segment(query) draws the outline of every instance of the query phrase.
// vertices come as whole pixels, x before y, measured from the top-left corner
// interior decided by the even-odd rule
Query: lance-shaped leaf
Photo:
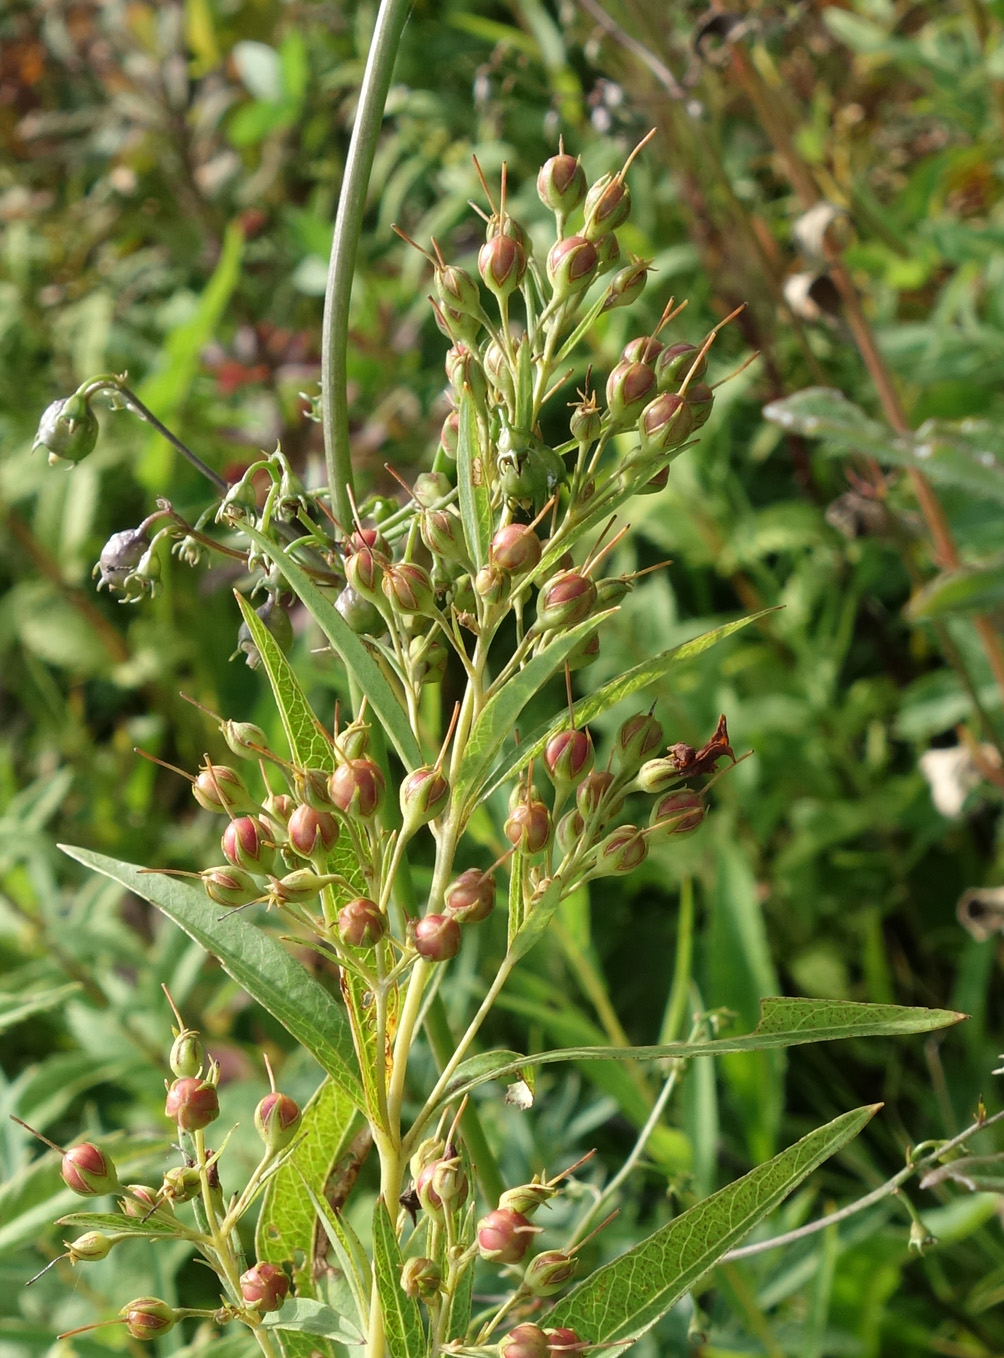
[[[908,617],[917,620],[941,617],[948,614],[993,610],[999,607],[1004,600],[1004,564],[999,563],[977,567],[969,567],[941,573],[926,583],[913,594],[905,610]]]
[[[490,498],[482,453],[479,447],[477,419],[474,401],[469,388],[465,388],[461,397],[458,415],[457,480],[461,519],[468,550],[477,567],[487,564],[492,524]]]
[[[263,1317],[263,1327],[270,1330],[290,1331],[312,1336],[337,1340],[342,1344],[350,1344],[356,1347],[360,1346],[364,1339],[349,1322],[332,1308],[315,1300],[304,1298],[292,1298],[286,1300],[280,1309]]]
[[[421,753],[406,712],[378,665],[338,612],[331,600],[325,597],[303,569],[290,555],[250,526],[242,523],[241,531],[262,551],[274,560],[290,586],[311,614],[360,687],[407,767],[413,769],[422,763]]]
[[[236,598],[269,680],[292,755],[300,766],[333,771],[335,764],[333,750],[319,728],[318,722],[304,694],[293,668],[269,631],[246,599],[237,592]]]
[[[158,1238],[180,1238],[189,1234],[187,1228],[177,1220],[155,1214],[144,1219],[140,1217],[132,1218],[119,1213],[87,1213],[79,1212],[58,1218],[56,1225],[71,1227],[82,1232],[96,1231],[106,1234],[133,1237]]]
[[[597,1270],[556,1305],[545,1321],[550,1326],[569,1326],[588,1339],[590,1345],[611,1344],[610,1353],[621,1352],[663,1317],[737,1242],[770,1213],[822,1163],[859,1133],[881,1105],[877,1104],[848,1112],[813,1132],[734,1183],[697,1203],[630,1251]]]
[[[529,701],[558,670],[570,653],[617,610],[607,610],[589,618],[557,636],[521,669],[501,686],[485,705],[473,726],[455,782],[454,794],[458,802],[478,793],[482,781],[505,739],[512,731],[520,713]]]
[[[47,990],[30,994],[11,994],[0,997],[0,1033],[34,1015],[62,1005],[73,994],[82,988],[80,982],[73,982]]]
[[[374,1269],[388,1344],[388,1352],[396,1358],[426,1358],[426,1343],[418,1304],[415,1299],[406,1295],[401,1286],[402,1255],[387,1208],[382,1197],[378,1198],[374,1207],[373,1226]]]
[[[226,971],[305,1048],[357,1106],[364,1107],[363,1093],[354,1069],[355,1058],[349,1026],[337,1001],[268,933],[235,913],[221,915],[202,889],[187,881],[142,872],[141,868],[83,848],[62,845],[63,851],[80,863],[107,876],[153,904],[220,961]]]
[[[696,656],[775,609],[765,609],[723,625],[638,664],[574,704],[574,722],[577,727],[584,726],[623,699],[659,681],[673,666]],[[501,785],[516,777],[529,763],[540,755],[551,737],[569,726],[568,714],[563,713],[560,717],[532,732],[495,773],[482,796],[487,797]]]
[[[760,1020],[753,1033],[698,1042],[631,1047],[579,1046],[523,1055],[507,1051],[485,1052],[460,1063],[443,1101],[456,1098],[488,1080],[510,1078],[524,1068],[573,1060],[649,1060],[666,1058],[689,1059],[694,1057],[783,1048],[809,1043],[859,1037],[904,1035],[935,1030],[962,1021],[967,1015],[947,1010],[802,998],[768,998],[761,1001]]]

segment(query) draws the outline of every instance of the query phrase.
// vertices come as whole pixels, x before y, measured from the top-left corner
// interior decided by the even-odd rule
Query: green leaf
[[[859,1133],[881,1105],[877,1104],[848,1112],[809,1134],[788,1149],[735,1182],[693,1206],[631,1250],[596,1271],[547,1313],[549,1326],[569,1326],[588,1336],[591,1344],[630,1345],[666,1314],[746,1233],[767,1216],[822,1163]]]
[[[1004,600],[1004,563],[989,566],[973,567],[941,573],[914,593],[905,609],[907,616],[916,620],[940,617],[948,614],[991,610],[999,607]]]
[[[369,1301],[371,1266],[368,1254],[345,1215],[332,1209],[326,1198],[318,1195],[306,1184],[304,1191],[315,1212],[319,1226],[325,1235],[342,1271],[341,1281],[344,1286],[347,1301],[354,1313],[352,1320],[364,1329],[369,1311]],[[347,1314],[350,1308],[347,1303],[343,1313]]]
[[[389,1352],[396,1358],[425,1358],[426,1346],[418,1302],[405,1294],[400,1285],[402,1255],[387,1208],[382,1197],[375,1202],[373,1221],[373,1244],[375,1277],[380,1300]]]
[[[17,994],[0,996],[0,1034],[27,1018],[60,1005],[70,996],[82,988],[80,983],[74,982],[32,995]]]
[[[483,462],[478,443],[477,418],[473,398],[468,388],[464,388],[459,407],[459,430],[457,456],[458,490],[461,518],[468,550],[477,567],[487,564],[492,525],[490,501]]]
[[[97,1231],[109,1234],[150,1238],[179,1237],[182,1233],[182,1224],[176,1220],[153,1216],[146,1219],[128,1217],[120,1213],[81,1213],[68,1214],[57,1219],[56,1225],[72,1227],[82,1232]]]
[[[291,1332],[338,1340],[343,1343],[360,1343],[361,1336],[332,1308],[320,1302],[305,1298],[291,1298],[286,1301],[279,1311],[266,1315],[262,1322],[264,1328]]]
[[[304,694],[292,666],[249,602],[237,592],[236,598],[268,677],[293,758],[302,767],[316,768],[331,772],[335,766],[333,750],[319,728],[319,724]]]
[[[241,531],[276,564],[354,677],[409,770],[422,764],[422,755],[405,711],[378,665],[329,600],[322,593],[306,573],[291,557],[249,525],[241,524]]]
[[[903,1035],[931,1031],[962,1021],[967,1015],[947,1010],[807,998],[770,998],[762,1000],[760,1022],[751,1034],[692,1043],[683,1042],[639,1047],[576,1046],[515,1057],[509,1052],[484,1053],[460,1063],[443,1101],[456,1098],[490,1079],[506,1078],[518,1073],[520,1068],[574,1060],[649,1060],[667,1058],[688,1059],[699,1056],[777,1049],[810,1043],[858,1037]],[[491,1069],[490,1057],[497,1057],[495,1068]]]
[[[303,1187],[308,1185],[319,1197],[323,1197],[330,1182],[338,1176],[342,1161],[349,1157],[355,1165],[351,1144],[365,1123],[354,1102],[330,1079],[324,1080],[304,1110],[295,1151],[269,1179],[256,1229],[256,1251],[258,1260],[278,1263],[292,1261],[296,1296],[316,1299],[314,1271],[319,1223],[313,1206]]]
[[[524,918],[508,948],[508,960],[520,960],[541,938],[549,925],[560,902],[562,889],[565,884],[558,878],[552,878],[542,896],[534,902],[528,914]]]
[[[458,803],[477,795],[483,778],[506,738],[510,735],[523,708],[537,692],[556,672],[570,652],[617,610],[607,610],[588,619],[558,636],[511,678],[490,698],[474,723],[455,782],[454,793]]]
[[[221,962],[225,970],[309,1052],[341,1089],[358,1107],[364,1107],[362,1090],[355,1072],[355,1057],[349,1027],[339,1003],[267,932],[231,912],[221,917],[202,889],[189,882],[146,873],[136,866],[82,848],[62,845],[63,851],[82,864],[104,874],[157,907]]]
[[[660,680],[673,665],[692,658],[775,609],[764,609],[716,628],[637,665],[574,704],[575,726],[583,726],[622,700]],[[568,727],[568,715],[564,713],[545,727],[540,727],[523,740],[481,796],[486,798],[500,786],[514,778],[534,759],[538,758],[550,738]]]

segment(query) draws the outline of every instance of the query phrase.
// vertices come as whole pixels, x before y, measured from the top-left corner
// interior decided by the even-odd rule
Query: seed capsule
[[[161,1187],[159,1197],[164,1201],[185,1203],[196,1197],[201,1192],[201,1178],[198,1168],[193,1166],[178,1166],[170,1169],[165,1173]]]
[[[335,608],[354,634],[366,636],[379,636],[388,629],[383,617],[375,603],[350,584],[346,584],[335,599]]]
[[[31,451],[42,449],[48,453],[49,464],[54,465],[61,460],[76,464],[91,453],[96,445],[99,429],[97,418],[86,399],[74,393],[69,397],[56,400],[47,407],[41,418]]]
[[[579,159],[565,153],[561,153],[548,159],[540,169],[537,179],[537,192],[542,203],[556,214],[566,216],[581,204],[586,195],[587,189],[585,174]]]
[[[67,1187],[81,1196],[101,1196],[115,1191],[119,1186],[116,1170],[111,1160],[94,1144],[85,1142],[71,1148],[65,1152],[61,1160],[60,1175]]]
[[[543,761],[549,776],[556,787],[569,787],[578,783],[592,768],[594,757],[592,741],[587,731],[571,729],[557,734],[548,741],[544,750]]]
[[[263,1097],[255,1109],[254,1124],[268,1151],[274,1154],[283,1149],[292,1142],[299,1128],[302,1117],[300,1108],[292,1098],[280,1092],[273,1091]]]
[[[663,746],[664,734],[661,724],[652,714],[642,712],[629,717],[622,725],[617,735],[616,750],[621,770],[627,776],[634,774],[643,762]]]
[[[585,620],[593,610],[596,599],[596,586],[590,578],[572,570],[559,572],[543,585],[538,596],[536,626],[538,631],[569,628]]]
[[[496,892],[495,878],[472,867],[460,874],[444,891],[445,912],[460,923],[466,924],[480,922],[488,918],[494,908]]]
[[[107,1235],[98,1231],[88,1231],[70,1242],[64,1242],[71,1264],[96,1261],[105,1258],[110,1252],[114,1243]]]
[[[228,864],[205,870],[200,874],[206,894],[215,904],[228,908],[242,908],[261,898],[263,889],[246,870]]]
[[[195,1077],[186,1077],[174,1081],[169,1088],[165,1104],[165,1116],[175,1122],[181,1131],[191,1131],[203,1129],[219,1116],[219,1101],[215,1085]]]
[[[433,820],[444,810],[449,801],[450,789],[448,781],[436,767],[418,768],[403,779],[400,786],[400,799],[404,833],[410,833]]]
[[[613,830],[600,845],[592,875],[596,876],[615,875],[626,875],[639,866],[647,858],[648,848],[646,839],[637,827],[632,825],[625,825]]]
[[[254,1306],[260,1313],[268,1313],[278,1310],[282,1305],[290,1289],[290,1280],[279,1265],[267,1262],[258,1262],[240,1276],[239,1282],[242,1297],[249,1306]]]
[[[545,1332],[548,1342],[548,1352],[549,1358],[558,1358],[562,1355],[575,1354],[581,1354],[588,1346],[582,1341],[577,1332],[567,1327],[548,1328]]]
[[[173,1074],[178,1078],[196,1076],[202,1068],[204,1061],[204,1051],[197,1031],[185,1028],[175,1037],[169,1056],[169,1064]]]
[[[435,1261],[426,1257],[418,1257],[406,1260],[401,1270],[401,1288],[410,1298],[427,1302],[433,1300],[442,1290],[444,1280],[442,1271]]]
[[[434,590],[428,573],[421,566],[411,562],[403,562],[387,568],[381,582],[382,591],[391,605],[405,614],[420,614],[433,617],[436,612]]]
[[[143,1297],[134,1300],[120,1310],[119,1315],[125,1319],[127,1331],[133,1338],[150,1341],[157,1338],[171,1330],[176,1322],[176,1313],[167,1303],[157,1298]]]
[[[660,798],[652,809],[649,824],[670,835],[681,836],[691,834],[701,826],[707,814],[707,808],[700,794],[689,789],[677,789]]]
[[[527,525],[510,524],[496,531],[490,546],[490,557],[499,568],[513,576],[519,576],[534,570],[540,562],[542,551],[541,542],[534,530]]]
[[[532,800],[518,803],[511,811],[504,825],[504,832],[509,842],[524,854],[530,856],[540,853],[546,848],[551,836],[551,818],[547,807],[543,802]]]
[[[686,376],[697,359],[699,351],[695,346],[681,341],[665,347],[654,362],[659,391],[673,391]],[[707,365],[705,355],[698,364],[694,376],[697,380],[703,376]]]
[[[420,1173],[416,1183],[416,1191],[422,1207],[434,1217],[441,1218],[445,1212],[452,1212],[462,1206],[468,1197],[469,1185],[458,1155],[437,1159],[426,1165]]]
[[[630,216],[631,202],[630,191],[627,184],[621,176],[607,174],[600,177],[590,188],[586,196],[584,208],[585,221],[583,233],[587,239],[595,241],[600,235],[614,230]]]
[[[539,1297],[549,1296],[563,1288],[573,1278],[578,1266],[578,1260],[573,1256],[561,1250],[549,1250],[536,1255],[528,1264],[524,1273],[523,1286],[532,1294]]]
[[[341,941],[350,947],[371,948],[378,943],[386,931],[386,920],[375,901],[368,898],[356,898],[343,907],[338,916],[338,930]]]
[[[328,812],[316,810],[307,804],[301,804],[291,813],[286,827],[289,846],[301,857],[309,859],[326,855],[336,844],[339,834],[339,827],[336,818]]]
[[[591,241],[582,236],[573,236],[560,239],[549,251],[546,263],[547,274],[556,299],[563,300],[580,292],[589,286],[596,274],[598,259],[596,248]]]
[[[228,766],[208,764],[201,768],[192,785],[193,793],[199,805],[208,810],[234,816],[238,816],[257,810],[257,806],[242,778],[236,771]]]
[[[224,831],[221,841],[223,852],[230,863],[249,872],[267,873],[271,868],[274,858],[274,845],[267,829],[259,818],[252,816],[243,816],[230,821]]]
[[[460,927],[456,919],[444,914],[430,914],[417,921],[414,926],[413,935],[414,946],[419,955],[426,960],[440,962],[452,959],[459,952],[461,939]]]
[[[368,819],[375,815],[382,801],[385,785],[383,775],[378,765],[367,759],[350,759],[336,769],[328,778],[327,789],[331,804],[346,815]]]
[[[714,400],[714,393],[711,387],[702,381],[691,384],[687,391],[686,399],[692,418],[694,431],[701,428],[706,422],[711,413]]]
[[[611,417],[619,424],[631,423],[638,417],[646,403],[655,394],[656,382],[654,370],[645,363],[631,363],[621,360],[611,371],[606,386],[606,398]]]
[[[477,1223],[477,1239],[478,1251],[482,1259],[501,1264],[515,1264],[521,1262],[529,1247],[534,1234],[538,1233],[541,1228],[534,1227],[525,1215],[511,1208],[500,1206]]]
[[[485,284],[499,300],[509,297],[522,281],[527,267],[526,254],[521,244],[510,236],[499,233],[490,239],[480,248],[478,259],[478,269]]]

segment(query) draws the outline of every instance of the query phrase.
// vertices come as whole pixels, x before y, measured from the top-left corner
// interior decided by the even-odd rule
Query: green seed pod
[[[445,677],[449,658],[449,649],[446,643],[440,636],[428,634],[412,638],[409,644],[408,660],[409,664],[409,672],[412,682],[424,685],[441,683]]]
[[[561,856],[565,857],[579,846],[585,831],[585,823],[582,816],[578,810],[571,810],[561,817],[556,827],[555,838],[556,845]]]
[[[656,368],[656,361],[663,349],[662,343],[654,336],[640,336],[632,339],[623,347],[620,357],[622,361],[631,363],[640,362]]]
[[[381,582],[383,592],[392,607],[406,614],[419,614],[425,616],[435,616],[436,610],[433,584],[426,570],[415,563],[404,562],[388,567]]]
[[[401,1273],[401,1288],[408,1297],[428,1303],[441,1293],[443,1286],[443,1273],[434,1260],[424,1257],[417,1257],[405,1260]]]
[[[378,636],[387,631],[387,625],[377,606],[368,598],[348,583],[340,592],[335,600],[335,608],[352,631],[358,635]]]
[[[531,1182],[503,1192],[499,1200],[499,1208],[510,1209],[529,1217],[541,1206],[546,1204],[560,1192],[559,1188],[535,1178]]]
[[[445,1143],[442,1139],[434,1138],[426,1138],[421,1141],[409,1160],[409,1169],[412,1179],[417,1180],[425,1166],[443,1157],[445,1152]]]
[[[445,509],[425,511],[420,518],[420,530],[422,538],[433,557],[449,563],[466,564],[469,559],[461,521],[455,513]]]
[[[609,232],[596,239],[595,244],[597,256],[597,276],[602,277],[620,265],[621,255],[619,240],[614,232]]]
[[[337,737],[338,748],[341,755],[347,760],[359,759],[364,757],[370,745],[370,725],[364,721],[356,719],[347,726]]]
[[[642,412],[638,425],[642,454],[649,456],[677,449],[690,437],[694,427],[692,409],[688,400],[674,393],[664,392],[647,404]]]
[[[163,1199],[159,1192],[145,1185],[133,1184],[126,1186],[126,1195],[118,1199],[118,1205],[124,1216],[135,1219],[140,1219],[150,1216],[164,1220],[173,1220],[175,1216],[173,1205],[167,1200]]]
[[[220,730],[230,750],[239,757],[257,761],[261,756],[261,751],[268,748],[266,733],[254,723],[225,720],[220,723]]]
[[[63,1154],[60,1167],[61,1178],[69,1189],[81,1196],[101,1196],[115,1191],[119,1185],[114,1163],[92,1143],[85,1142],[72,1147]]]
[[[588,397],[575,406],[570,421],[570,433],[580,444],[589,445],[598,438],[602,430],[602,414],[596,402],[595,393],[590,393]]]
[[[639,790],[651,794],[659,794],[670,789],[680,782],[684,775],[676,758],[670,755],[649,760],[642,765],[637,774],[636,785]]]
[[[413,834],[417,829],[438,817],[448,804],[450,795],[450,784],[437,767],[418,768],[402,780],[399,792],[403,823],[402,832],[407,835]]]
[[[641,712],[630,717],[622,724],[617,737],[616,750],[621,771],[627,777],[631,777],[654,752],[664,745],[664,733],[661,724],[651,713]]]
[[[547,275],[552,287],[554,298],[560,302],[584,290],[595,278],[599,261],[597,251],[591,241],[582,236],[573,236],[558,240],[548,253],[546,264]]]
[[[253,1307],[260,1313],[269,1313],[278,1310],[285,1300],[290,1288],[290,1280],[279,1265],[267,1262],[258,1262],[242,1274],[239,1279],[241,1295],[246,1304]]]
[[[589,876],[624,875],[631,872],[643,862],[649,853],[646,839],[638,827],[631,825],[623,825],[611,832],[599,846],[595,865]]]
[[[298,799],[316,811],[329,812],[336,808],[329,794],[329,775],[324,769],[314,768],[294,769],[292,777],[293,785]]]
[[[203,1067],[205,1057],[204,1050],[196,1030],[185,1028],[175,1037],[169,1056],[169,1065],[176,1078],[191,1077],[197,1076]]]
[[[677,789],[666,794],[657,800],[650,815],[649,825],[668,836],[681,837],[695,832],[703,823],[707,814],[707,808],[700,794],[690,789]]]
[[[583,640],[568,653],[565,662],[569,670],[573,672],[586,667],[597,659],[600,653],[600,639],[598,633],[595,632]]]
[[[262,898],[262,889],[256,881],[246,870],[228,864],[205,870],[200,875],[206,893],[215,904],[229,908],[242,908]]]
[[[631,208],[630,188],[619,173],[615,175],[606,174],[602,176],[590,187],[585,199],[583,235],[589,240],[594,241],[605,233],[613,231],[629,217]]]
[[[559,1291],[570,1281],[577,1271],[578,1261],[574,1256],[559,1250],[549,1250],[536,1255],[528,1264],[524,1273],[523,1286],[534,1296],[542,1297],[551,1295]]]
[[[156,1339],[170,1331],[176,1322],[176,1312],[165,1302],[157,1298],[143,1297],[133,1300],[120,1310],[119,1315],[125,1319],[127,1330],[131,1337],[146,1341]]]
[[[277,832],[286,827],[291,816],[297,805],[295,799],[286,793],[268,793],[262,805],[269,822]]]
[[[54,465],[61,461],[77,463],[91,453],[96,445],[99,431],[98,421],[87,399],[75,393],[69,397],[56,400],[47,407],[41,418],[31,451],[41,449],[47,452],[49,464]]]
[[[435,285],[440,299],[444,306],[462,314],[479,317],[483,314],[480,291],[476,280],[464,269],[452,265],[435,268]]]
[[[607,770],[594,770],[580,783],[576,793],[576,806],[583,819],[594,826],[607,822],[619,809],[621,802],[611,797],[611,790],[615,782],[614,776]]]
[[[201,1191],[201,1177],[198,1168],[194,1166],[177,1166],[167,1171],[164,1176],[159,1196],[163,1200],[173,1202],[187,1202],[198,1196]]]
[[[506,598],[511,583],[505,571],[492,563],[479,568],[474,579],[474,588],[477,594],[491,606],[499,603]]]
[[[96,1231],[90,1231],[81,1235],[72,1241],[63,1242],[68,1254],[71,1264],[96,1261],[105,1258],[110,1252],[115,1242],[102,1232]]]
[[[203,1129],[219,1116],[219,1101],[215,1083],[195,1077],[185,1077],[174,1081],[169,1087],[165,1104],[165,1116],[176,1123],[180,1131],[191,1131]]]
[[[586,196],[587,188],[585,173],[579,160],[563,152],[548,159],[540,169],[537,179],[537,191],[541,202],[553,212],[564,217],[580,205]]]
[[[298,868],[279,879],[272,878],[269,896],[270,902],[278,906],[305,904],[315,900],[323,887],[341,879],[336,874],[318,873],[308,868]]]
[[[606,398],[611,417],[619,425],[630,423],[637,419],[643,408],[655,393],[656,380],[654,371],[649,365],[641,363],[628,363],[622,360],[611,371],[606,386]]]
[[[693,423],[693,429],[697,430],[705,424],[711,413],[714,400],[714,393],[711,387],[703,382],[696,382],[689,386],[686,395],[687,404],[690,410]]]
[[[620,307],[633,304],[643,292],[646,285],[648,272],[651,268],[651,261],[635,259],[631,264],[619,270],[609,284],[603,306],[604,312]]]
[[[273,1091],[263,1097],[256,1107],[254,1118],[254,1124],[267,1150],[274,1155],[290,1144],[295,1137],[302,1119],[301,1111],[295,1101],[287,1095]]]
[[[347,556],[344,567],[347,587],[355,591],[356,595],[378,606],[382,604],[381,585],[384,571],[385,561],[378,552],[368,547],[360,547]]]
[[[687,375],[697,359],[699,351],[696,347],[688,343],[679,341],[665,347],[657,357],[655,365],[658,387],[660,391],[675,391],[679,384]],[[694,373],[694,378],[699,379],[705,374],[707,364],[706,356],[701,358]]]
[[[535,626],[537,631],[558,630],[572,627],[585,620],[592,613],[596,599],[596,586],[590,578],[573,570],[559,572],[543,585],[537,598],[537,614]]]

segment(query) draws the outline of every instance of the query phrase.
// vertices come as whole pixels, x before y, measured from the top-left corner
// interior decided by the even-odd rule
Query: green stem
[[[348,427],[347,374],[349,311],[353,275],[366,201],[366,194],[400,38],[409,7],[408,0],[381,0],[363,79],[334,226],[322,323],[322,422],[327,472],[333,512],[343,525],[351,524],[352,513],[349,495],[352,484],[352,474]]]

